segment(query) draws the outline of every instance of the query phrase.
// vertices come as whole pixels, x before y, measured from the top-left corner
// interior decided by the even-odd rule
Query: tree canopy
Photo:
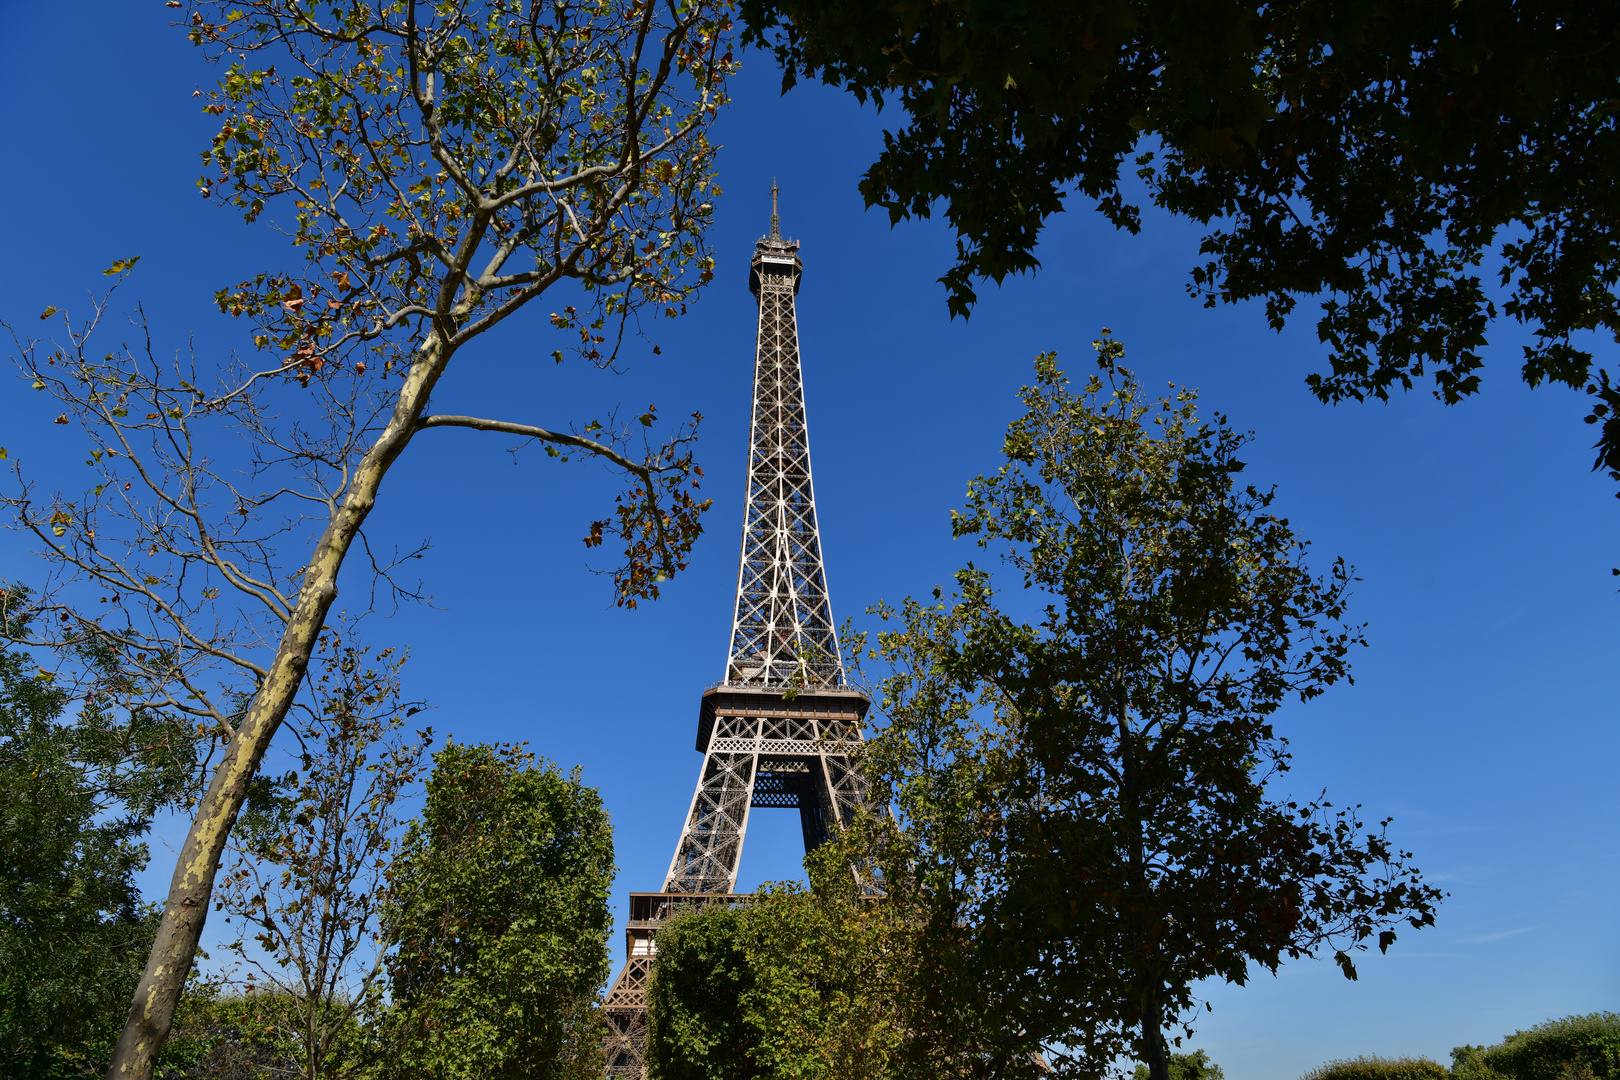
[[[1169,1064],[1169,1073],[1171,1080],[1224,1080],[1224,1073],[1220,1066],[1210,1060],[1206,1051],[1197,1050],[1186,1054],[1175,1053],[1170,1055]],[[1149,1080],[1150,1071],[1146,1065],[1138,1065],[1135,1071],[1135,1080]]]
[[[752,1052],[759,1040],[744,1016],[745,998],[753,992],[757,980],[752,963],[745,912],[727,905],[715,905],[711,910],[680,913],[659,931],[658,955],[647,991],[648,1017],[647,1067],[649,1076],[664,1080],[748,1080],[764,1075]]]
[[[801,75],[846,88],[860,99],[898,105],[903,119],[859,185],[868,205],[885,207],[892,221],[930,215],[938,204],[958,236],[957,262],[942,278],[953,315],[971,311],[977,281],[1036,269],[1040,231],[1072,194],[1087,198],[1118,228],[1139,230],[1138,191],[1155,205],[1209,227],[1187,288],[1207,304],[1262,299],[1271,325],[1280,328],[1302,298],[1320,298],[1319,334],[1329,365],[1308,378],[1323,402],[1384,398],[1427,377],[1447,404],[1477,392],[1491,323],[1507,315],[1533,332],[1520,372],[1530,386],[1558,382],[1593,396],[1587,422],[1600,426],[1597,465],[1620,481],[1620,386],[1594,360],[1592,331],[1620,338],[1620,136],[1615,85],[1620,76],[1620,8],[1566,0],[1334,0],[1110,0],[1079,6],[1060,0],[990,3],[983,0],[743,0],[746,38],[773,48],[789,88]]]
[[[648,991],[647,1067],[653,1080],[750,1080],[768,1077],[802,1077],[808,1080],[890,1080],[902,1076],[952,1076],[950,1069],[904,1072],[900,1054],[908,1045],[909,1004],[919,992],[911,947],[917,927],[896,905],[859,896],[847,866],[815,854],[810,859],[815,892],[790,884],[770,885],[738,905],[712,904],[682,913],[658,931],[658,956]]]
[[[390,903],[383,920],[388,929],[395,1076],[439,1080],[593,1080],[601,1075],[603,1026],[597,1007],[599,988],[608,975],[609,895],[614,871],[611,823],[597,791],[517,747],[451,744],[435,755],[422,816],[412,823],[389,874]]]
[[[888,666],[866,764],[876,800],[894,806],[900,822],[870,821],[844,842],[880,867],[890,899],[916,912],[926,930],[917,951],[929,994],[911,1020],[916,1038],[986,1064],[985,1076],[1025,1076],[1038,1052],[1063,1076],[1095,1077],[1123,1056],[1147,1062],[1154,1080],[1169,1080],[1167,1031],[1189,1023],[1198,979],[1245,983],[1251,970],[1326,951],[1353,980],[1355,952],[1396,941],[1395,925],[1428,926],[1440,896],[1378,826],[1366,828],[1356,812],[1280,791],[1291,758],[1273,719],[1288,698],[1308,701],[1348,675],[1348,656],[1362,632],[1343,620],[1352,574],[1339,562],[1319,578],[1305,564],[1306,547],[1276,510],[1274,492],[1239,483],[1245,437],[1219,417],[1200,419],[1191,390],[1152,403],[1122,363],[1123,347],[1107,336],[1098,342],[1100,370],[1074,391],[1050,353],[1036,361],[1036,382],[1022,391],[1026,412],[1008,428],[1001,468],[973,480],[954,530],[999,554],[1025,592],[1000,599],[989,571],[970,565],[957,573],[958,594],[885,608],[875,654]]]

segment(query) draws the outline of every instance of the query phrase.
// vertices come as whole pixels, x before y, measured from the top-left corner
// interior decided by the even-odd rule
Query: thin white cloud
[[[1516,936],[1542,928],[1545,924],[1537,924],[1535,925],[1462,939],[1463,943],[1474,944],[1487,943],[1497,941]]]
[[[1466,954],[1445,952],[1406,953],[1394,951],[1387,954],[1389,959],[1396,960],[1430,959],[1441,958],[1451,959],[1460,957]]]

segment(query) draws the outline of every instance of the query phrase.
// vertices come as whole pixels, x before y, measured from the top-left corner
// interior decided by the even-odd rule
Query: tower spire
[[[778,207],[778,186],[774,176],[771,190],[772,200],[772,209],[770,229],[770,240],[781,240]]]

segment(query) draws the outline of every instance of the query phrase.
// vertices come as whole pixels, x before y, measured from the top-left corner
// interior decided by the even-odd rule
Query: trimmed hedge
[[[1620,1013],[1601,1012],[1549,1021],[1510,1035],[1494,1047],[1464,1046],[1453,1050],[1454,1074],[1474,1080],[1491,1080],[1489,1073],[1515,1080],[1620,1080]]]
[[[1358,1058],[1332,1061],[1306,1074],[1300,1080],[1449,1080],[1450,1074],[1444,1066],[1428,1058],[1364,1056]]]

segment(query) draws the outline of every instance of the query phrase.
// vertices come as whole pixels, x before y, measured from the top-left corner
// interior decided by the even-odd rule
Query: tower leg
[[[627,962],[604,1002],[610,1029],[605,1046],[608,1076],[614,1080],[643,1080],[647,1031],[646,990],[651,977],[658,928],[684,906],[736,902],[735,889],[751,808],[755,805],[798,809],[807,853],[829,840],[836,826],[852,819],[855,809],[866,802],[864,784],[851,756],[858,745],[866,697],[846,688],[813,688],[788,697],[773,691],[729,687],[707,696],[699,737],[705,751],[696,789],[661,894],[631,894]]]
[[[604,1046],[606,1061],[606,1076],[615,1080],[645,1080],[645,1052],[647,1037],[645,995],[651,967],[651,956],[631,956],[608,994],[604,1007],[608,1028]]]
[[[821,762],[812,760],[809,765],[800,794],[799,811],[805,851],[807,855],[829,840],[832,833],[832,808],[826,781],[826,770]]]
[[[727,717],[714,725],[694,796],[665,881],[665,893],[728,893],[734,890],[758,770],[757,721]]]

